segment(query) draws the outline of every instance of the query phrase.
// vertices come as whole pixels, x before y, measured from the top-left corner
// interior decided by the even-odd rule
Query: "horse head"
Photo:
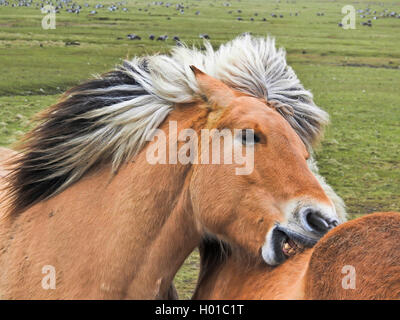
[[[190,187],[191,196],[194,213],[205,232],[229,243],[245,249],[254,256],[262,257],[267,264],[274,265],[281,263],[299,247],[311,247],[329,230],[341,222],[333,204],[310,169],[307,161],[310,155],[305,145],[290,125],[270,102],[234,90],[222,82],[192,67],[202,95],[210,111],[207,123],[208,129],[227,130],[233,133],[233,139],[224,141],[224,148],[220,149],[220,154],[227,150],[241,148],[254,154],[254,169],[247,174],[237,174],[237,163],[214,165],[200,163],[194,167]],[[200,146],[201,151],[211,148],[214,137],[211,133],[208,147]]]

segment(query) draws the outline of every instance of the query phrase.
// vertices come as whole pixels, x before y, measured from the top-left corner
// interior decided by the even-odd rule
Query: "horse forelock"
[[[190,66],[193,65],[237,90],[288,108],[294,112],[287,113],[285,108],[276,108],[290,124],[310,149],[318,140],[328,119],[327,114],[315,105],[311,93],[302,86],[293,70],[286,64],[285,51],[275,47],[274,38],[256,38],[246,35],[237,38],[216,50],[206,41],[204,51],[183,46],[175,47],[169,55],[157,55],[133,58],[110,72],[75,87],[65,93],[60,101],[42,114],[41,123],[26,136],[20,147],[20,154],[16,159],[11,172],[8,177],[9,183],[8,196],[11,200],[11,211],[15,213],[21,211],[29,206],[59,193],[81,178],[87,172],[102,163],[111,163],[114,173],[128,159],[136,155],[144,146],[153,129],[157,128],[166,118],[174,105],[196,101],[202,95]]]

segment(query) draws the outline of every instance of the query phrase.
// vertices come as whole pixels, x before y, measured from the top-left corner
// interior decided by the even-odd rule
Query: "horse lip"
[[[280,264],[287,260],[288,258],[283,252],[282,248],[285,241],[289,238],[302,245],[309,248],[313,247],[317,243],[318,239],[309,237],[309,236],[302,234],[287,227],[283,226],[279,224],[276,224],[273,230],[272,240],[273,240],[272,246],[275,256],[275,260],[276,264]]]
[[[274,253],[274,264],[278,265],[284,262],[287,258],[283,252],[282,248],[286,240],[287,236],[284,232],[280,230],[279,230],[276,225],[272,231],[272,238],[271,236],[272,242],[272,250]]]
[[[277,224],[274,229],[284,234],[291,239],[300,244],[306,247],[312,248],[310,247],[312,247],[316,244],[318,240],[317,238],[313,238],[295,231],[294,230],[283,226],[279,224]]]

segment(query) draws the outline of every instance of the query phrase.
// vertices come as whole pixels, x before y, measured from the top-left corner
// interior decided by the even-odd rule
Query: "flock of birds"
[[[35,7],[41,9],[49,4],[54,8],[54,13],[60,13],[62,10],[68,13],[75,14],[80,14],[83,10],[88,11],[88,15],[95,15],[101,11],[118,12],[116,11],[128,12],[129,8],[126,6],[129,1],[125,0],[107,5],[100,3],[92,5],[85,3],[81,5],[71,0],[14,0],[11,4],[11,0],[0,0],[0,6],[23,7]],[[360,25],[372,27],[372,20],[376,20],[386,18],[400,18],[400,14],[396,12],[385,9],[379,13],[375,10],[368,8],[356,10],[360,19],[368,19],[365,21],[361,21]],[[175,14],[185,14],[190,8],[188,4],[178,3],[174,4],[169,2],[158,1],[154,1],[146,6],[135,8],[139,11],[151,13],[149,10],[151,6],[160,6],[175,9]],[[156,37],[153,33],[148,37],[150,40],[165,41],[168,39],[168,35],[161,35]],[[259,18],[259,13],[256,12],[248,19],[255,22],[257,18],[261,21],[267,21],[266,17]],[[141,36],[134,34],[128,34],[127,37],[130,40],[142,40]],[[242,13],[242,10],[229,10],[227,14],[237,15]],[[284,18],[284,14],[270,13],[271,18]],[[203,39],[210,39],[209,34],[200,34],[199,37]],[[325,16],[325,12],[318,12],[315,14],[319,17]],[[177,42],[181,42],[179,36],[175,36],[171,38]],[[222,6],[231,7],[231,2],[224,2]],[[239,15],[235,20],[240,21],[246,20]],[[288,14],[291,16],[299,16],[299,12]],[[202,13],[198,10],[193,13],[197,16]],[[338,27],[343,27],[343,23],[338,23]],[[171,20],[171,16],[167,16],[167,20]],[[213,2],[208,5],[214,6]],[[291,0],[292,4],[296,1]],[[280,4],[280,0],[276,1]],[[290,0],[285,1],[289,3]]]
[[[372,9],[368,8],[365,9],[361,9],[357,10],[360,19],[369,19],[366,21],[362,21],[359,23],[363,26],[373,27],[372,26],[372,20],[376,20],[386,18],[396,18],[400,19],[400,14],[391,10],[390,13],[388,9],[384,9],[382,12],[378,13],[376,10],[372,11]],[[343,27],[343,23],[339,23],[338,25],[339,27]]]
[[[151,40],[164,41],[165,41],[168,39],[168,35],[161,35],[157,37],[153,34],[150,34],[148,38]],[[142,39],[141,36],[140,36],[136,34],[128,34],[127,37],[130,40],[140,40]],[[199,38],[204,39],[210,39],[210,36],[207,34],[201,34],[200,33]],[[180,40],[179,36],[174,36],[172,39],[177,42],[180,42]],[[117,38],[120,39],[122,38]]]

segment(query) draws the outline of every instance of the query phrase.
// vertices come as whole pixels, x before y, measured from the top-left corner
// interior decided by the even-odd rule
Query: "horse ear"
[[[201,92],[206,98],[209,102],[217,106],[225,107],[229,105],[229,104],[235,97],[235,93],[232,89],[222,82],[208,75],[194,66],[192,64],[190,67],[194,74],[198,84]]]

